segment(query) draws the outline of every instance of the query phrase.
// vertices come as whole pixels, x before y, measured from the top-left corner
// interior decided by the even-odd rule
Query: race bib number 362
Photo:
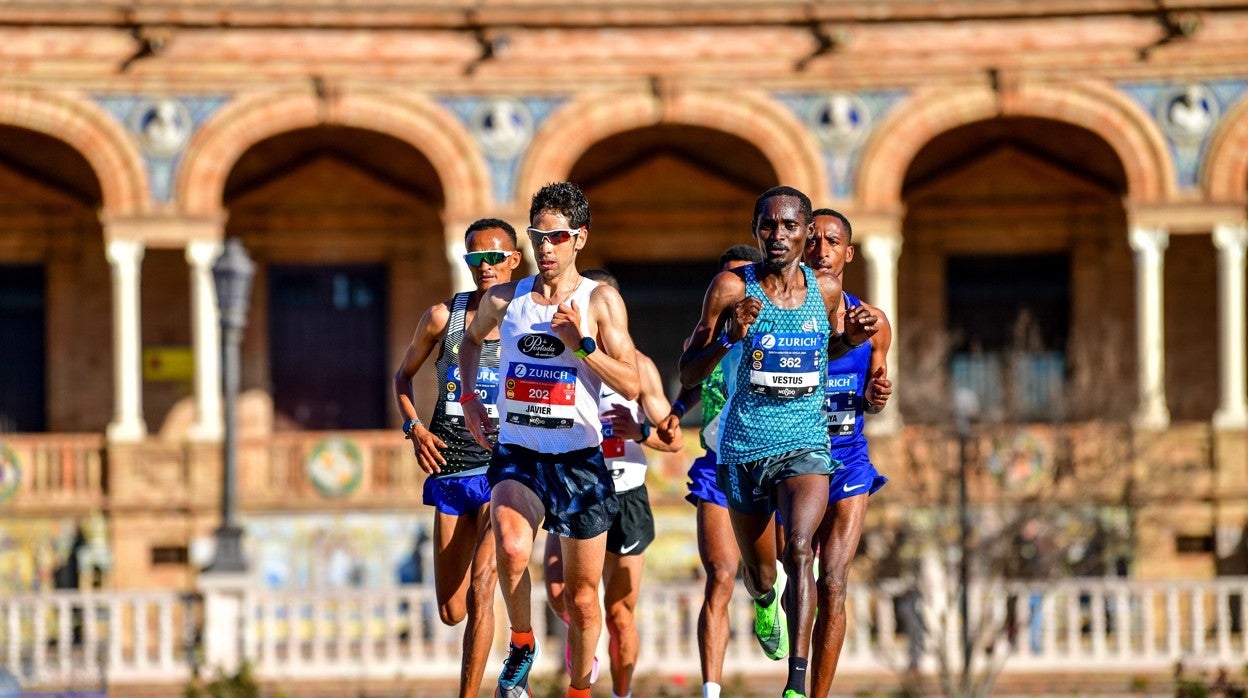
[[[507,399],[506,423],[542,428],[559,429],[573,427],[576,415],[576,368],[515,362],[509,365],[504,384],[504,394]]]
[[[818,333],[767,333],[754,336],[749,356],[750,368],[749,376],[750,392],[780,399],[792,399],[810,395],[823,388],[822,369],[820,360],[824,337]]]

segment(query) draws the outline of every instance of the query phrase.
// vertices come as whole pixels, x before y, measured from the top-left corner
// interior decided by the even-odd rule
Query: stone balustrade
[[[105,688],[168,685],[175,695],[197,670],[204,676],[233,669],[241,659],[251,661],[259,678],[289,686],[304,682],[453,680],[458,674],[462,627],[449,628],[440,624],[431,587],[292,593],[253,588],[243,579],[204,586],[202,594],[57,592],[0,598],[0,659],[25,689]],[[1166,675],[1178,661],[1195,668],[1241,667],[1248,658],[1248,577],[1170,583],[1078,578],[1039,584],[977,582],[972,585],[970,610],[975,642],[974,668],[1011,674]],[[938,592],[949,582],[887,580],[881,584],[851,584],[847,601],[849,627],[838,675],[847,677],[916,671],[931,677],[943,666],[960,666],[960,629],[956,595]],[[637,609],[642,643],[637,674],[687,678],[698,674],[696,630],[701,584],[650,585]],[[738,589],[729,612],[734,632],[725,657],[728,676],[782,676],[785,664],[764,659],[751,633],[752,608],[744,590]],[[537,613],[534,628],[547,650],[540,656],[538,673],[562,670],[562,629]],[[500,603],[492,667],[503,660],[505,617]],[[598,655],[606,657],[606,637],[602,637]],[[232,605],[218,603],[229,596],[242,601]],[[221,618],[221,610],[232,608],[235,614]]]

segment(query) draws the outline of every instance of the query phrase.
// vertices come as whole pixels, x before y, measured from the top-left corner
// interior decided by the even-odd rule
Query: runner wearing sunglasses
[[[483,219],[470,224],[465,234],[465,262],[470,268],[477,290],[461,293],[424,311],[393,383],[405,437],[411,440],[419,466],[427,473],[423,503],[434,507],[434,563],[436,592],[442,623],[454,626],[467,618],[468,624],[464,635],[459,697],[477,697],[493,639],[494,623],[493,613],[496,567],[489,513],[490,488],[485,474],[491,452],[477,443],[465,425],[459,398],[462,392],[458,356],[465,327],[475,315],[482,296],[496,284],[509,282],[520,260],[515,229],[503,220]],[[420,420],[412,400],[412,380],[436,347],[439,351],[435,360],[438,398],[428,427]],[[498,332],[486,338],[474,387],[492,410],[498,387]]]
[[[603,572],[607,532],[618,510],[611,474],[604,464],[598,400],[604,385],[626,400],[638,399],[640,382],[623,299],[613,287],[584,278],[576,268],[577,255],[589,239],[590,207],[579,187],[565,181],[545,186],[531,198],[529,231],[539,273],[516,282],[497,285],[485,294],[476,316],[467,329],[460,356],[465,382],[464,414],[469,428],[481,446],[489,447],[492,428],[486,407],[471,389],[482,343],[498,327],[501,334],[501,377],[498,435],[488,473],[492,487],[492,513],[500,583],[511,626],[510,646],[495,695],[508,698],[531,695],[527,680],[539,647],[533,633],[529,563],[538,525],[561,538],[570,647],[570,698],[588,698],[594,649],[603,626],[598,588]]]

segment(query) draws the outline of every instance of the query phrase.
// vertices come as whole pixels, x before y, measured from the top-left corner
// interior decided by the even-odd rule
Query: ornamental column
[[[1129,233],[1129,242],[1135,254],[1137,359],[1138,365],[1138,404],[1133,420],[1134,427],[1141,430],[1160,431],[1168,428],[1170,417],[1166,401],[1164,380],[1165,372],[1163,287],[1164,277],[1164,252],[1168,245],[1168,232],[1162,227],[1133,226]]]
[[[901,249],[902,239],[900,233],[863,236],[858,245],[866,259],[867,302],[876,307],[888,318],[892,332],[892,340],[887,356],[889,378],[895,378],[897,373],[898,337],[898,308],[897,303],[898,273],[897,264]],[[868,419],[866,426],[870,434],[898,434],[903,426],[900,410],[897,404],[897,393],[895,389],[890,400],[891,405],[882,412]]]
[[[116,239],[107,242],[106,253],[111,269],[113,288],[114,364],[114,419],[107,427],[106,433],[109,442],[135,442],[144,440],[147,432],[142,412],[142,380],[140,306],[140,267],[145,251],[144,243],[138,240]]]
[[[1248,223],[1241,222],[1232,224],[1219,224],[1214,227],[1212,238],[1218,254],[1219,360],[1220,404],[1213,417],[1214,428],[1234,430],[1248,429],[1248,386],[1245,375],[1247,338],[1245,327],[1246,288],[1245,279],[1245,250],[1248,245]]]
[[[194,385],[195,419],[187,431],[191,440],[205,442],[219,442],[224,433],[222,417],[220,339],[216,294],[211,267],[223,249],[219,240],[193,240],[186,245],[186,257],[190,270],[191,329],[194,361]]]

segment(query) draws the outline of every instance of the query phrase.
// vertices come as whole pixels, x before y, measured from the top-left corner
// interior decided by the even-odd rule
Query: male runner
[[[863,307],[877,318],[876,332],[867,343],[828,363],[826,405],[832,458],[842,464],[831,477],[829,505],[816,535],[819,551],[820,576],[817,585],[817,614],[813,632],[814,642],[811,695],[826,698],[830,691],[846,632],[845,598],[849,569],[858,548],[869,497],[888,481],[871,463],[863,429],[865,413],[878,413],[886,406],[893,384],[887,377],[887,354],[891,341],[891,327],[882,311],[843,291],[843,306],[847,309]],[[842,213],[825,208],[813,211],[813,235],[807,243],[804,258],[807,265],[820,275],[830,275],[842,281],[845,267],[854,257],[851,224]],[[844,332],[843,322],[834,330]]]
[[[631,698],[631,682],[637,659],[640,642],[635,621],[635,611],[642,579],[644,551],[655,538],[654,522],[645,481],[648,465],[642,445],[666,452],[677,452],[684,447],[679,428],[662,432],[649,426],[646,419],[656,422],[667,414],[668,407],[659,370],[650,358],[637,350],[636,355],[641,387],[639,400],[626,400],[605,385],[600,402],[603,436],[603,454],[613,479],[620,508],[607,535],[607,551],[603,576],[613,698]],[[563,571],[559,536],[547,536],[545,575],[549,603],[555,612],[566,619],[563,598]],[[583,276],[619,289],[618,281],[605,270],[592,269],[583,272]],[[595,657],[591,680],[596,679],[597,661]]]
[[[800,263],[810,229],[810,198],[796,189],[781,186],[765,191],[756,202],[752,226],[766,261],[717,275],[707,292],[702,315],[680,360],[682,384],[689,386],[701,381],[733,346],[742,341],[742,356],[732,371],[725,371],[728,401],[721,414],[719,475],[745,568],[745,584],[756,606],[755,631],[769,656],[776,660],[786,655],[786,629],[793,640],[784,697],[805,696],[811,626],[814,612],[813,537],[827,507],[828,481],[834,467],[828,454],[823,397],[827,356],[839,356],[870,338],[876,320],[863,307],[846,311],[846,333],[830,334],[842,296],[838,278],[817,275]],[[782,559],[788,578],[788,629],[782,621],[776,590],[775,547],[770,528],[777,507],[788,525]]]
[[[725,402],[723,364],[721,360],[702,383],[692,388],[682,388],[667,417],[658,426],[657,431],[669,433],[678,428],[684,413],[701,402],[703,427],[698,437],[705,452],[690,467],[687,500],[696,507],[696,526],[699,556],[705,573],[704,597],[699,613],[697,631],[703,686],[703,698],[720,698],[724,658],[729,638],[729,622],[728,611],[740,562],[740,554],[734,537],[724,494],[717,482],[718,417]],[[719,271],[727,271],[763,261],[763,256],[757,247],[743,244],[726,249],[719,259]]]
[[[496,284],[509,282],[520,260],[515,229],[499,219],[482,219],[470,224],[465,234],[466,261],[477,287],[427,309],[421,318],[393,383],[406,439],[411,439],[418,463],[426,474],[423,502],[434,507],[434,553],[435,587],[442,623],[453,626],[467,618],[468,622],[464,636],[459,697],[477,697],[494,632],[493,598],[497,577],[489,513],[490,488],[485,475],[491,452],[477,444],[465,426],[458,399],[460,394],[458,355],[464,329],[475,314],[482,295]],[[412,379],[437,346],[436,370],[440,392],[428,427],[420,420],[412,400]],[[486,339],[475,388],[486,393],[485,402],[493,407],[498,389],[498,336],[496,331]]]
[[[484,448],[490,444],[488,412],[472,386],[482,341],[496,328],[500,328],[502,389],[500,395],[498,437],[488,472],[500,584],[512,629],[509,653],[498,681],[497,697],[514,698],[529,694],[529,673],[538,649],[531,622],[531,582],[528,565],[538,525],[562,538],[572,672],[567,695],[572,698],[588,698],[593,652],[602,624],[598,587],[604,564],[606,533],[619,508],[610,474],[603,461],[598,401],[604,384],[626,399],[636,399],[641,389],[623,300],[614,288],[582,277],[576,267],[576,256],[589,239],[590,209],[582,191],[570,182],[545,185],[531,198],[529,235],[540,272],[533,277],[493,287],[485,296],[464,338],[460,359],[465,381],[463,407],[468,428]]]

